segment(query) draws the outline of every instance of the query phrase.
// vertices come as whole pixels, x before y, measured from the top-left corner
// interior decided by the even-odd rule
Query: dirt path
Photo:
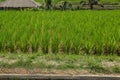
[[[38,4],[33,0],[6,0],[6,1],[1,3],[0,6],[1,7],[14,7],[12,8],[17,7],[38,7],[40,5]]]
[[[29,80],[120,80],[120,76],[102,76],[96,75],[98,76],[92,75],[56,75],[52,74],[54,75],[50,74],[28,74],[30,75],[26,74],[1,74],[0,77],[1,80],[26,80],[24,79]]]
[[[93,73],[88,70],[83,70],[85,69],[81,70],[83,69],[79,70],[75,70],[71,69],[72,70],[62,70],[48,69],[32,69],[18,68],[10,69],[4,68],[0,68],[0,74],[48,74],[61,75],[70,75],[68,76],[73,75],[97,75],[101,76],[105,75],[109,76],[107,75],[112,76],[119,76],[120,78],[120,74],[118,73],[112,73],[110,74],[109,72],[108,74],[102,73]]]

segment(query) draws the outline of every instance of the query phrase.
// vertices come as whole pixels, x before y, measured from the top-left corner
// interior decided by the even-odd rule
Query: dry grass
[[[27,55],[29,54],[1,54],[0,57],[0,69],[5,69],[8,70],[8,73],[13,71],[14,73],[15,71],[15,69],[23,69],[21,70],[24,74],[24,71],[30,73],[32,73],[32,69],[34,74],[35,73],[40,72],[40,70],[44,72],[45,68],[47,70],[46,73],[54,73],[59,74],[61,70],[61,72],[68,71],[64,74],[67,74],[67,72],[71,74],[76,74],[81,72],[81,74],[86,74],[84,73],[93,74],[99,73],[106,74],[119,74],[120,70],[120,63],[119,65],[120,58],[117,56],[98,56],[82,55],[65,55],[51,54],[43,55],[45,54],[40,54],[34,53],[36,54]],[[1,70],[0,74],[1,73],[7,72],[3,70]],[[55,70],[57,71],[59,72],[55,72]],[[17,72],[20,73],[22,72]],[[52,71],[53,69],[53,72]]]

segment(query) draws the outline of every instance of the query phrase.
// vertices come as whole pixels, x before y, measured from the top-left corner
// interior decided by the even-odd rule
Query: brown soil
[[[52,70],[44,69],[30,69],[32,70],[22,68],[8,69],[4,68],[0,68],[0,74],[47,74],[60,75],[102,75],[100,76],[104,75],[108,75],[108,74],[98,73],[100,74],[90,73],[90,71],[86,70],[56,70],[50,69]],[[119,76],[119,74],[109,74],[109,77],[110,75]]]

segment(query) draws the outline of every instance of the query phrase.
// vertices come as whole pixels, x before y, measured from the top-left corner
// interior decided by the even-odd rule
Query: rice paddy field
[[[112,55],[110,54],[120,55],[120,12],[119,10],[109,11],[110,10],[102,11],[93,11],[90,10],[86,11],[82,10],[80,11],[0,11],[0,52],[7,52],[11,53],[15,52],[20,53],[18,52],[31,53],[35,53],[33,52],[42,53],[53,53],[78,54],[87,54],[108,55]]]

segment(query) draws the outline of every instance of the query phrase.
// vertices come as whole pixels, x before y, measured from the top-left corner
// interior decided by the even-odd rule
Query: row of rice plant
[[[35,11],[37,12],[29,11],[1,11],[0,14],[0,51],[8,52],[12,53],[13,52],[26,52],[31,53],[35,52],[44,53],[60,53],[79,54],[102,54],[106,55],[111,54],[116,54],[120,55],[120,11]]]

